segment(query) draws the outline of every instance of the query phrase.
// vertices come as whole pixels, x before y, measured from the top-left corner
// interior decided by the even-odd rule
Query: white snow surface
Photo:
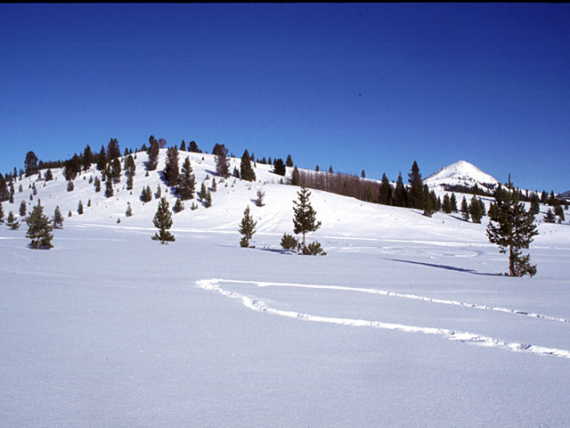
[[[568,392],[570,377],[570,226],[539,223],[540,234],[528,250],[539,271],[534,278],[506,278],[507,260],[485,237],[486,216],[481,225],[462,221],[458,214],[423,217],[421,211],[373,204],[314,190],[311,199],[323,227],[307,238],[319,240],[329,255],[322,257],[299,256],[281,251],[279,243],[282,232],[292,233],[292,206],[298,187],[282,185],[266,164],[256,166],[257,182],[249,183],[230,178],[218,185],[211,208],[186,209],[173,215],[175,242],[164,246],[150,239],[157,199],[143,205],[138,196],[148,183],[155,192],[166,153],[163,149],[158,169],[145,178],[144,155],[139,152],[132,196],[125,188],[124,176],[112,199],[94,191],[88,177],[98,175],[94,167],[75,180],[75,190],[69,193],[58,169],[53,182],[37,182],[38,196],[29,202],[31,177],[24,179],[14,204],[3,203],[4,212],[16,211],[22,199],[32,206],[39,197],[49,216],[57,204],[65,215],[64,230],[55,230],[54,248],[48,251],[27,249],[26,226],[15,232],[0,224],[0,353],[0,427],[373,427],[386,426],[409,427],[565,427],[570,426]],[[258,224],[252,248],[240,248],[237,227],[247,204]],[[215,170],[213,155],[190,154],[198,185]],[[252,201],[258,188],[266,192],[265,207],[256,207]],[[132,204],[134,216],[125,218],[127,200]],[[78,201],[82,200],[86,214],[76,215]],[[161,185],[172,205],[176,197]]]
[[[436,186],[451,185],[458,185],[471,187],[476,184],[480,187],[483,187],[484,185],[495,186],[499,184],[498,180],[492,176],[482,171],[473,164],[463,160],[460,160],[441,169],[439,171],[425,179],[425,184],[432,187]]]

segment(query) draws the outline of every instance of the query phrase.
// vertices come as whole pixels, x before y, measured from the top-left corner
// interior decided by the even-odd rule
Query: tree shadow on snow
[[[487,273],[479,272],[473,269],[467,269],[454,266],[440,264],[421,262],[409,260],[392,258],[386,260],[389,260],[404,263],[420,265],[442,269],[472,274],[476,275],[487,276],[504,276],[499,273]]]

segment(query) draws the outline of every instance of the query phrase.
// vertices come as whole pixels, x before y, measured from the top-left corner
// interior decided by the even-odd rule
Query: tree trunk
[[[510,276],[515,276],[514,262],[514,258],[512,246],[509,246],[509,266]]]

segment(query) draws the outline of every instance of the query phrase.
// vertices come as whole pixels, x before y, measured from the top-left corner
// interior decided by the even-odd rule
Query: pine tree
[[[108,174],[105,181],[106,186],[105,195],[105,197],[109,198],[113,196],[114,194],[114,192],[112,184],[112,179]]]
[[[94,181],[94,188],[95,192],[100,192],[101,188],[101,182],[99,178],[100,177],[96,177]]]
[[[465,221],[469,221],[469,209],[465,196],[464,196],[462,200],[461,207],[461,211],[463,218]]]
[[[121,157],[121,153],[118,140],[115,138],[111,138],[108,144],[107,148],[107,152],[108,160],[112,160],[117,159]]]
[[[452,193],[450,200],[451,206],[451,211],[454,212],[458,212],[457,200],[456,199],[455,193]]]
[[[51,170],[52,169],[48,169],[45,174],[44,179],[47,183],[47,181],[52,181],[53,179],[53,174]]]
[[[194,195],[195,187],[195,179],[191,165],[189,157],[186,157],[182,167],[181,174],[179,182],[177,189],[178,196],[183,200],[193,199]]]
[[[205,182],[202,182],[200,190],[198,193],[198,196],[200,200],[204,201],[204,198],[205,200],[207,194],[207,190],[206,187]]]
[[[176,147],[172,147],[167,150],[167,155],[166,162],[164,170],[164,178],[168,186],[172,187],[177,185],[179,176],[178,157],[178,150]]]
[[[414,161],[411,170],[409,174],[409,178],[410,190],[408,194],[409,206],[413,208],[422,209],[425,201],[424,200],[423,182],[421,176],[419,168],[416,161]]]
[[[287,167],[293,167],[294,165],[291,155],[289,154],[286,159],[286,163],[285,163]]]
[[[191,141],[189,144],[189,151],[192,152],[196,153],[200,153],[202,152],[199,148],[197,143],[195,141]]]
[[[159,185],[157,185],[157,189],[154,195],[156,200],[161,198],[162,191],[161,190],[161,186]]]
[[[294,216],[293,221],[295,234],[302,233],[302,249],[306,248],[305,241],[305,237],[306,233],[316,231],[321,226],[321,222],[316,220],[316,212],[311,205],[309,200],[311,193],[307,188],[302,187],[297,194],[298,200],[294,202]]]
[[[58,205],[56,207],[54,213],[54,215],[52,221],[54,229],[62,229],[64,220]]]
[[[433,198],[430,193],[427,185],[424,185],[423,193],[423,197],[422,197],[424,202],[423,215],[427,217],[432,217],[433,214],[436,210],[436,199],[434,202],[435,194],[433,194]]]
[[[25,217],[26,215],[27,210],[27,206],[25,202],[26,201],[21,201],[19,208],[19,213],[20,217]]]
[[[183,140],[181,142],[180,147],[180,151],[187,151],[186,144],[186,143],[183,138]]]
[[[242,236],[240,243],[240,247],[250,247],[250,241],[255,233],[255,229],[257,222],[255,222],[253,218],[250,214],[249,206],[247,206],[244,212],[244,215],[240,223],[239,232]]]
[[[535,192],[531,195],[530,202],[530,211],[534,216],[538,215],[540,211],[540,207],[539,203],[540,201],[538,196]]]
[[[257,198],[255,201],[256,206],[261,207],[265,206],[264,205],[264,198],[265,194],[263,191],[259,190],[257,192]]]
[[[442,208],[443,212],[448,214],[452,212],[451,206],[451,202],[449,197],[448,194],[445,194],[443,199]]]
[[[19,221],[17,221],[12,211],[10,211],[7,218],[6,223],[6,224],[11,230],[15,230],[19,229],[20,225]]]
[[[125,213],[126,217],[131,217],[133,215],[132,208],[130,202],[128,202],[127,207],[127,209]]]
[[[84,150],[82,157],[82,162],[83,170],[86,171],[89,169],[94,160],[94,156],[91,149],[89,145],[87,145]]]
[[[165,198],[161,198],[155,215],[153,221],[154,226],[160,230],[152,236],[152,240],[159,240],[163,244],[175,241],[174,235],[168,231],[172,226],[172,219],[170,211],[169,204]]]
[[[256,181],[256,176],[251,164],[251,160],[249,154],[247,150],[245,150],[241,158],[240,169],[240,173],[241,179],[248,181]]]
[[[207,189],[205,195],[203,202],[204,206],[207,208],[211,207],[212,205],[212,198],[210,190]]]
[[[560,222],[561,221],[565,221],[565,217],[564,212],[561,205],[560,204],[556,204],[554,207],[554,214],[559,217]]]
[[[77,212],[78,212],[79,215],[82,215],[84,212],[82,201],[79,201],[78,208]]]
[[[536,273],[536,266],[529,263],[529,255],[523,256],[520,249],[528,249],[530,244],[538,233],[534,220],[534,214],[525,211],[524,204],[517,199],[515,195],[508,195],[504,198],[496,201],[496,206],[487,228],[487,235],[490,242],[498,245],[500,253],[505,254],[508,250],[509,254],[509,275],[519,277],[527,274],[533,277]]]
[[[546,214],[543,219],[544,222],[547,223],[555,223],[556,219],[554,214],[551,208],[549,208]]]
[[[74,185],[73,181],[68,181],[67,184],[67,191],[69,192],[74,190]]]
[[[115,183],[116,184],[120,182],[121,174],[121,167],[120,162],[118,158],[114,158],[110,163],[110,167],[108,173],[108,177],[111,177],[114,184]]]
[[[157,169],[158,163],[159,147],[159,143],[152,134],[149,138],[149,142],[148,159],[146,166],[147,166],[147,171],[152,171]]]
[[[403,180],[401,173],[399,172],[394,193],[393,200],[395,206],[404,207],[408,207],[408,193],[404,185]]]
[[[100,151],[97,157],[97,162],[96,166],[97,170],[102,171],[106,170],[107,158],[105,148],[102,146]]]
[[[379,189],[379,193],[378,202],[381,204],[390,205],[392,204],[393,190],[392,186],[386,174],[383,172],[381,183]]]
[[[72,212],[70,209],[68,212],[68,217],[72,217]]]
[[[140,198],[142,202],[146,203],[152,200],[152,192],[149,185],[145,187],[143,187]]]
[[[470,205],[469,208],[469,213],[473,222],[478,224],[481,223],[481,219],[483,214],[481,209],[481,205],[480,200],[476,199],[475,194],[471,199]]]
[[[285,164],[281,158],[279,158],[275,160],[274,164],[274,168],[273,173],[277,174],[278,175],[285,176],[286,172],[286,168]]]
[[[43,206],[39,205],[34,206],[30,215],[26,220],[28,227],[26,237],[32,240],[29,245],[31,249],[49,249],[53,247],[52,243],[53,236],[51,233],[53,229],[47,216],[43,215]]]
[[[215,179],[214,177],[212,180],[211,192],[216,192],[217,190],[217,183]]]
[[[301,185],[300,184],[300,174],[297,168],[298,167],[294,167],[292,175],[292,179],[291,184],[297,186]]]
[[[227,157],[228,151],[224,145],[218,145],[218,149],[214,149],[216,156],[216,171],[219,176],[226,178],[229,176],[229,161]]]
[[[129,170],[127,173],[127,190],[132,190],[133,188],[133,175]]]
[[[4,221],[4,213],[2,205],[2,203],[0,200],[0,223],[3,223]]]
[[[174,213],[178,213],[184,210],[184,206],[180,198],[177,198],[175,203],[173,207],[173,211]]]

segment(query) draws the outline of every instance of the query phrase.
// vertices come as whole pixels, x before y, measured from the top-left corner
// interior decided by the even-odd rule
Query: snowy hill
[[[570,190],[559,194],[558,197],[564,200],[566,200],[570,201]]]
[[[466,161],[460,160],[441,169],[437,172],[424,180],[425,184],[431,187],[457,186],[470,187],[476,185],[483,188],[493,189],[499,182],[492,176],[482,171],[474,165]]]

